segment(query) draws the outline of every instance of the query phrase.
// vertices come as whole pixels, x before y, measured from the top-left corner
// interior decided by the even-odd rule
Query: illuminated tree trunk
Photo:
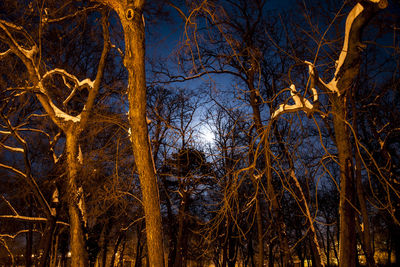
[[[35,55],[39,50],[38,45],[33,42],[29,49],[23,49],[13,35],[7,33],[7,27],[0,21],[0,39],[9,45],[10,49],[24,64],[29,74],[29,82],[39,89],[35,94],[46,113],[52,120],[66,135],[66,145],[68,178],[67,183],[67,201],[69,214],[70,234],[71,260],[71,266],[88,266],[88,257],[83,226],[82,209],[80,210],[78,205],[83,203],[83,194],[78,194],[77,179],[80,166],[77,147],[80,134],[86,127],[103,76],[106,60],[110,47],[108,25],[108,18],[104,12],[101,20],[103,31],[103,49],[97,70],[95,82],[87,84],[89,92],[85,103],[85,107],[78,116],[72,116],[58,108],[54,102],[44,80],[46,76],[58,74],[64,77],[73,77],[74,85],[79,85],[78,79],[73,75],[62,69],[54,69],[42,74],[41,66]],[[41,262],[42,265],[47,265],[47,258],[55,225],[55,216],[48,206],[47,216],[49,220],[46,231],[48,235],[48,248],[44,247],[44,253]],[[34,191],[39,197],[39,202],[44,202],[40,192],[36,189],[37,185],[34,185]],[[16,26],[11,23],[6,23],[11,25],[11,27],[28,34],[22,27]]]
[[[56,225],[56,217],[54,216],[50,216],[52,217],[49,217],[46,223],[45,228],[41,242],[42,254],[40,257],[40,262],[39,267],[44,267],[49,266],[49,258],[51,250],[51,247],[53,243],[53,238]]]
[[[128,86],[127,90],[129,103],[129,122],[131,129],[131,138],[134,157],[140,181],[146,226],[147,246],[150,266],[159,267],[164,267],[164,255],[161,214],[158,188],[149,140],[146,116],[146,90],[145,67],[145,28],[143,14],[144,0],[129,1],[109,0],[97,0],[109,6],[119,15],[124,32],[125,46],[125,51],[124,64],[128,71]]]
[[[356,243],[355,220],[355,212],[353,208],[354,202],[354,179],[351,148],[349,132],[345,123],[346,117],[344,98],[340,97],[335,97],[333,104],[333,116],[336,143],[338,154],[338,161],[340,169],[340,191],[339,214],[340,218],[339,227],[339,242],[340,240],[339,248],[340,266],[346,266],[351,267],[356,265]]]
[[[78,157],[77,140],[77,136],[68,131],[66,134],[66,148],[67,154],[68,176],[67,192],[68,198],[68,208],[70,220],[70,243],[71,255],[74,255],[71,258],[71,266],[88,266],[88,256],[86,248],[85,239],[85,235],[83,229],[83,218],[82,209],[78,208],[79,203],[79,199],[84,196],[78,196],[77,177],[78,177],[79,163],[77,157]]]
[[[125,64],[129,73],[128,95],[129,103],[129,120],[132,131],[132,143],[136,165],[138,170],[142,193],[146,224],[147,244],[149,254],[150,266],[164,266],[163,240],[162,231],[160,206],[158,188],[150,149],[146,116],[146,88],[145,73],[144,50],[144,26],[140,15],[133,27],[124,28],[125,34],[126,47],[132,49],[126,51]]]

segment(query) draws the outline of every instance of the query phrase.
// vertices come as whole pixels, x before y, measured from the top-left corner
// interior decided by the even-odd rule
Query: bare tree
[[[30,90],[37,98],[48,115],[52,120],[66,135],[66,150],[68,170],[68,205],[70,224],[70,236],[72,259],[72,265],[77,266],[87,266],[88,262],[83,225],[84,223],[85,212],[83,208],[84,198],[82,189],[77,183],[79,169],[81,165],[82,153],[78,144],[79,136],[85,128],[89,119],[90,113],[94,105],[95,98],[99,90],[106,62],[107,55],[110,48],[107,17],[106,12],[103,12],[102,20],[103,32],[103,40],[104,44],[102,54],[99,63],[95,80],[93,81],[89,78],[80,81],[75,75],[69,73],[63,69],[57,68],[45,71],[42,66],[40,60],[41,47],[29,33],[23,27],[7,21],[1,20],[0,25],[1,30],[0,35],[0,40],[8,46],[7,52],[12,53],[20,59],[28,71],[29,77],[26,83],[30,85]],[[71,92],[63,102],[65,106],[74,96],[77,90],[87,89],[89,93],[83,109],[75,116],[69,114],[58,107],[48,87],[50,82],[55,80],[55,76],[61,76],[64,87],[72,89]],[[41,17],[41,23],[48,23],[48,18],[46,14]]]
[[[322,90],[328,93],[330,102],[332,106],[333,120],[333,126],[335,134],[335,140],[338,153],[338,163],[340,167],[340,203],[339,207],[340,221],[339,252],[340,266],[355,266],[357,253],[356,244],[356,231],[355,212],[353,206],[355,202],[354,173],[354,169],[352,157],[352,146],[350,142],[350,130],[348,126],[348,109],[347,104],[351,97],[351,89],[360,68],[360,50],[363,46],[361,42],[361,34],[364,27],[375,13],[379,10],[387,7],[387,1],[371,1],[367,2],[360,2],[350,11],[347,17],[343,47],[336,65],[334,78],[327,84],[318,77],[314,64],[309,62],[305,62],[309,67],[309,71],[311,78],[310,88],[312,92],[314,103],[318,101],[318,94],[315,88],[318,87]],[[274,119],[285,112],[290,112],[302,110],[308,114],[314,112],[314,106],[310,101],[299,95],[294,84],[292,84],[289,89],[295,105],[281,104],[277,110],[273,114]]]

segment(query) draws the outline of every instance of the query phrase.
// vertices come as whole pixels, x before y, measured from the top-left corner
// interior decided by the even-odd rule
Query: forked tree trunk
[[[339,57],[338,67],[335,72],[335,76],[331,83],[336,87],[337,93],[330,95],[330,101],[332,105],[335,138],[338,154],[338,161],[340,169],[340,191],[339,214],[340,218],[339,247],[339,265],[345,267],[351,267],[356,266],[357,249],[356,244],[355,217],[354,205],[355,189],[354,170],[352,152],[352,147],[350,141],[349,129],[347,125],[347,103],[349,103],[352,85],[355,79],[358,74],[361,60],[360,53],[360,49],[362,48],[361,39],[362,30],[375,13],[380,9],[387,7],[387,0],[381,0],[379,1],[364,1],[357,4],[349,14],[346,21],[345,40],[342,51]]]
[[[355,185],[353,160],[352,147],[350,141],[350,135],[347,118],[348,109],[347,104],[349,103],[351,90],[354,85],[354,81],[359,72],[361,60],[360,52],[364,47],[361,41],[362,30],[379,9],[384,9],[388,5],[387,0],[365,0],[357,3],[349,13],[346,20],[344,41],[342,49],[338,59],[334,77],[327,85],[317,77],[311,80],[318,80],[318,86],[329,94],[329,100],[332,106],[333,122],[340,172],[339,232],[339,265],[343,267],[351,267],[356,266],[357,249],[356,244],[355,215],[354,207]],[[309,73],[314,76],[315,72]]]

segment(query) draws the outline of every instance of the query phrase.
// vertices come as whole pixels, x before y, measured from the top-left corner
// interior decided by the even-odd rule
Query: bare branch
[[[8,150],[15,152],[24,153],[24,150],[22,148],[16,147],[8,146],[0,142],[0,146]]]
[[[47,222],[48,220],[48,218],[38,217],[33,217],[17,215],[0,215],[0,219],[22,221],[35,223],[40,222]],[[65,222],[61,221],[57,221],[56,223],[61,225],[68,226],[69,226],[69,224]]]
[[[47,19],[47,23],[50,23],[61,22],[68,19],[72,19],[73,18],[87,13],[91,11],[93,11],[97,9],[102,6],[100,4],[96,4],[96,5],[79,10],[72,14],[69,14],[65,16],[57,18]]]
[[[2,196],[2,198],[6,203],[15,215],[19,215],[18,213],[7,199],[2,195],[1,198]]]
[[[0,60],[4,58],[9,54],[11,53],[11,49],[8,49],[7,51],[0,53]]]
[[[293,100],[294,100],[295,104],[293,105],[284,104],[280,104],[278,110],[277,110],[271,115],[271,119],[275,119],[280,115],[284,113],[293,112],[300,111],[298,110],[303,110],[307,115],[311,115],[313,113],[314,109],[313,103],[312,105],[309,100],[305,98],[297,92],[297,91],[294,84],[292,84],[289,89]]]
[[[14,234],[15,235],[7,234],[0,234],[0,238],[3,237],[9,238],[11,239],[15,239],[18,235],[30,232],[31,231],[37,232],[40,233],[42,233],[37,230],[38,229],[34,229],[30,230],[21,230]]]

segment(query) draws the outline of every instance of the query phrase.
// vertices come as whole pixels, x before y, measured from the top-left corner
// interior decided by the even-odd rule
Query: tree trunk
[[[273,245],[271,242],[269,245],[269,252],[268,263],[268,267],[274,267],[275,263],[274,265],[274,260]]]
[[[59,237],[57,233],[56,233],[54,237],[54,245],[53,243],[52,248],[50,260],[50,267],[56,267],[57,265],[58,257],[58,251]]]
[[[27,267],[31,267],[32,263],[32,254],[33,234],[33,227],[32,223],[28,223],[28,231],[26,234],[26,239],[25,258],[25,266]],[[30,194],[28,197],[28,214],[31,218],[32,216],[32,205],[30,204],[32,200],[32,198]]]
[[[128,72],[128,86],[127,90],[129,105],[129,122],[131,129],[131,138],[133,151],[141,188],[146,226],[147,246],[150,266],[159,267],[164,267],[164,255],[161,214],[158,188],[153,160],[151,153],[147,124],[146,111],[146,88],[145,65],[145,27],[144,22],[143,11],[145,0],[126,1],[112,0],[93,0],[109,6],[117,13],[121,22],[123,28],[125,44],[125,49],[124,64]]]
[[[236,255],[237,249],[237,243],[236,239],[234,235],[233,228],[234,227],[232,223],[230,223],[230,224],[228,227],[228,237],[229,235],[228,242],[228,260],[227,258],[228,267],[233,267],[236,265],[237,253]]]
[[[362,246],[365,254],[368,267],[374,267],[376,266],[374,258],[374,254],[372,248],[371,236],[369,219],[366,201],[363,188],[362,181],[361,166],[362,168],[360,155],[357,146],[352,147],[354,151],[355,167],[356,191],[361,213],[363,226],[361,228],[360,235],[362,242]],[[357,115],[355,103],[355,97],[356,91],[352,91],[351,102],[353,114],[353,119],[352,124],[355,136],[355,138],[358,138],[358,132]]]
[[[111,230],[111,225],[112,221],[110,218],[110,222],[109,220],[104,227],[103,234],[102,245],[102,254],[101,263],[101,267],[106,267],[107,260],[107,256],[109,240],[109,234]]]
[[[182,267],[186,266],[185,262],[186,254],[186,243],[185,245],[186,233],[185,229],[186,227],[186,216],[187,204],[188,198],[187,193],[182,190],[182,194],[183,196],[181,200],[180,207],[178,213],[178,227],[177,244],[175,260],[174,265],[176,267]]]
[[[330,265],[330,246],[329,231],[330,231],[329,228],[330,228],[328,224],[327,226],[327,237],[326,235],[327,240],[326,243],[327,241],[326,250],[327,266],[329,267]]]
[[[39,267],[44,267],[49,266],[49,257],[53,241],[53,237],[56,224],[56,219],[53,215],[49,217],[46,223],[44,234],[41,243],[42,253],[40,258],[40,262]]]
[[[81,211],[78,205],[79,201],[79,197],[77,183],[77,178],[79,166],[77,149],[77,136],[70,132],[66,132],[66,148],[67,154],[68,176],[67,195],[68,193],[68,206],[70,222],[70,238],[71,260],[71,266],[81,266],[83,267],[88,266],[88,254],[86,250],[86,246],[85,237],[83,229],[83,220]]]
[[[145,31],[143,17],[143,11],[144,1],[127,2],[130,4],[124,4],[117,1],[102,1],[111,5],[118,14],[124,31],[125,45],[125,53],[124,64],[128,71],[128,89],[127,89],[129,104],[129,122],[132,134],[131,138],[134,157],[140,181],[144,210],[146,226],[147,246],[150,266],[159,267],[164,267],[164,256],[161,213],[160,208],[158,187],[155,172],[149,141],[146,114],[146,90],[145,67]]]
[[[333,106],[333,119],[336,143],[338,154],[338,161],[340,169],[340,193],[339,212],[340,218],[339,227],[339,266],[348,267],[356,267],[356,261],[357,251],[356,244],[355,217],[355,212],[353,208],[354,202],[354,179],[352,159],[352,151],[350,141],[349,131],[345,122],[346,120],[346,103],[345,96],[341,97],[335,95],[332,102]]]
[[[111,256],[112,256],[110,261],[110,265],[108,266],[113,267],[114,267],[115,263],[116,253],[117,255],[118,249],[118,248],[125,235],[124,232],[120,232],[116,241],[116,243],[115,243],[113,252]]]
[[[355,183],[353,170],[354,170],[352,159],[352,148],[350,142],[349,130],[347,126],[347,105],[354,81],[359,72],[361,60],[360,52],[363,47],[361,40],[362,30],[379,9],[385,9],[388,4],[387,0],[383,0],[371,1],[361,1],[356,4],[347,17],[346,22],[343,48],[340,54],[334,77],[329,84],[322,84],[320,80],[318,85],[330,92],[329,96],[332,107],[334,132],[338,155],[338,162],[340,169],[340,191],[339,214],[340,218],[339,223],[339,266],[352,267],[356,265],[357,250],[356,246],[355,223],[355,212],[353,208],[354,202]]]
[[[134,267],[141,267],[142,265],[142,255],[143,247],[141,243],[142,237],[142,232],[143,222],[141,221],[137,226],[137,239],[136,252],[136,256],[135,263]]]
[[[257,190],[256,195],[257,193],[256,200],[256,210],[257,228],[257,232],[259,248],[258,257],[258,262],[257,266],[262,267],[264,266],[264,249],[263,230],[262,220],[261,209],[260,198],[258,190],[258,187]]]
[[[124,238],[122,246],[119,257],[118,262],[118,266],[123,267],[124,267],[124,255],[126,244],[126,235],[124,235]]]
[[[247,241],[247,253],[246,258],[244,262],[245,267],[249,266],[254,267],[255,267],[254,260],[254,251],[252,243],[253,243],[252,235],[250,234]]]
[[[258,249],[257,266],[262,267],[264,262],[264,246],[263,229],[262,216],[261,211],[262,213],[261,205],[260,201],[261,201],[260,189],[259,188],[261,183],[261,179],[255,178],[254,167],[251,168],[250,176],[251,180],[256,196],[255,204],[256,206],[256,217],[257,229]],[[255,166],[256,159],[254,157],[254,153],[253,149],[249,146],[249,162],[248,163],[249,166]],[[249,144],[250,145],[252,141],[251,139],[251,135],[249,135],[250,141],[249,139]],[[259,112],[258,108],[256,108],[252,111]],[[261,129],[260,125],[259,127],[256,129]],[[249,240],[250,244],[253,241]],[[252,259],[253,261],[253,255],[251,255]],[[252,244],[251,249],[253,250]]]
[[[270,125],[268,125],[267,133],[265,134],[264,141],[264,146],[266,162],[267,189],[267,192],[271,202],[271,206],[272,222],[276,223],[280,245],[280,252],[282,260],[282,265],[286,267],[292,265],[292,261],[290,253],[288,241],[286,233],[286,226],[283,221],[283,217],[281,213],[280,206],[278,202],[272,182],[272,167],[270,157],[269,135]]]

